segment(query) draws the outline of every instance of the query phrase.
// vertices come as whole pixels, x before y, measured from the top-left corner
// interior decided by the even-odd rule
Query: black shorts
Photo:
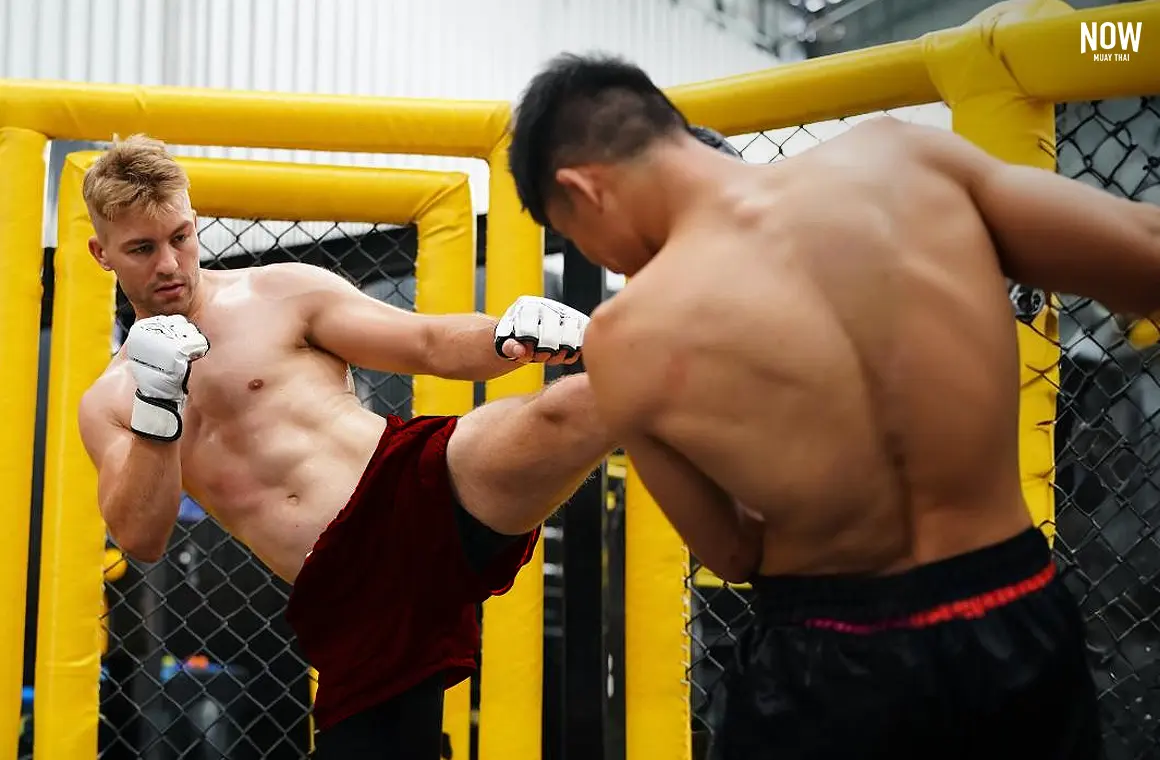
[[[341,721],[329,730],[316,735],[314,760],[438,760],[452,757],[448,738],[442,731],[445,680],[441,672],[395,697]],[[466,557],[473,569],[480,572],[501,552],[523,537],[499,534],[481,523],[461,506],[456,504],[455,519]]]
[[[1077,604],[1058,577],[1047,542],[1038,530],[1030,530],[1005,542],[891,577],[769,577],[754,579],[756,621],[742,636],[710,707],[713,741],[710,756],[715,760],[860,758],[866,760],[916,758],[947,760],[1096,760],[1102,751],[1094,683],[1086,657],[1085,632]]]

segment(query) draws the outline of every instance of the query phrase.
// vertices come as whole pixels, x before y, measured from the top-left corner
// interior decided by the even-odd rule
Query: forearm
[[[760,525],[747,516],[739,509],[732,506],[706,510],[707,504],[694,504],[686,499],[670,499],[659,505],[673,527],[686,543],[690,552],[701,564],[723,580],[732,583],[746,583],[758,569],[761,556]]]
[[[1139,241],[1134,256],[1122,256],[1123,270],[1114,270],[1112,274],[1118,280],[1109,286],[1109,290],[1114,290],[1114,296],[1101,303],[1117,313],[1141,315],[1156,321],[1160,318],[1160,205],[1142,201],[1128,201],[1119,198],[1131,212],[1139,232],[1135,239]],[[1121,259],[1117,257],[1115,262],[1119,263]]]
[[[134,436],[120,465],[109,477],[109,485],[102,490],[101,507],[111,535],[121,548],[135,558],[146,561],[156,561],[163,555],[178,514],[181,496],[181,474],[178,443],[156,442]]]
[[[972,195],[990,232],[1004,273],[1016,282],[1050,292],[1087,297],[1120,314],[1150,314],[1160,306],[1160,217],[1160,208],[1156,204],[1130,200],[1045,170],[1005,163],[989,171],[972,189]]]
[[[763,524],[744,511],[739,504],[734,503],[708,513],[702,508],[676,504],[666,513],[678,534],[688,536],[687,543],[691,554],[720,579],[735,584],[749,582],[755,573],[759,572],[762,555]]]
[[[1155,204],[1141,202],[1142,212],[1145,219],[1144,224],[1148,237],[1151,241],[1155,259],[1160,262],[1160,206]],[[1152,287],[1147,289],[1146,297],[1151,300],[1149,317],[1156,325],[1160,326],[1160,287]],[[1160,271],[1160,264],[1156,267]]]
[[[433,375],[450,379],[476,381],[485,381],[507,374],[521,365],[503,358],[496,353],[494,336],[497,320],[484,314],[451,314],[432,317],[429,352]]]

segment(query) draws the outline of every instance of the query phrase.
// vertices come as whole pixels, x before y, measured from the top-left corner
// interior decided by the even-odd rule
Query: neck
[[[193,289],[193,293],[189,307],[185,316],[192,322],[196,322],[199,317],[208,298],[212,285],[207,279],[204,272],[199,270],[197,274],[197,285]]]
[[[698,215],[699,210],[718,201],[727,192],[737,172],[745,169],[746,165],[734,159],[678,144],[657,146],[647,158],[647,170],[633,173],[625,188],[627,197],[642,200],[640,211],[634,215],[637,230],[648,251],[654,255],[659,252],[687,221]]]

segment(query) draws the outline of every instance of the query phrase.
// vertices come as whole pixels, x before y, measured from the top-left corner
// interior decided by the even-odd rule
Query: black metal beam
[[[603,467],[582,486],[563,509],[564,571],[564,594],[563,755],[566,760],[606,760],[608,666],[604,634],[605,622],[605,579],[603,558],[605,550],[605,472]],[[589,263],[572,244],[564,246],[563,301],[589,315],[603,300],[604,270]],[[566,368],[569,373],[582,372],[582,364]]]

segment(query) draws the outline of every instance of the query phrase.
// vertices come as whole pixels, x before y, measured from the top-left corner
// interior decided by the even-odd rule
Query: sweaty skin
[[[1019,364],[1014,322],[1004,277],[1050,290],[1088,294],[1112,308],[1146,314],[1160,299],[1160,212],[1037,170],[1002,166],[958,139],[885,119],[864,124],[799,156],[769,166],[724,166],[720,191],[675,226],[662,249],[595,313],[585,339],[586,363],[600,409],[619,434],[640,475],[696,556],[726,580],[742,581],[754,574],[894,573],[1004,540],[1031,525],[1021,489],[1018,452]]]
[[[128,547],[135,531],[164,531],[138,544],[157,548],[129,553],[151,559],[159,557],[177,514],[179,487],[183,489],[285,581],[293,583],[309,550],[355,489],[386,425],[383,418],[360,405],[345,361],[315,344],[320,340],[362,365],[360,353],[377,352],[366,335],[386,309],[317,267],[289,264],[230,271],[200,271],[199,302],[186,315],[210,341],[210,352],[192,364],[182,438],[174,444],[148,441],[129,431],[135,385],[122,349],[82,400],[80,416],[81,435],[100,472],[102,510],[115,539]],[[548,455],[538,436],[550,434],[575,455],[599,460],[606,442],[592,425],[578,424],[591,404],[586,377],[579,375],[557,382],[535,398],[545,420],[525,436]],[[455,362],[491,351],[491,359],[476,360],[493,377],[513,367],[494,355],[490,334],[493,322],[483,317],[478,330],[463,330],[465,346],[448,336],[439,355],[408,356],[403,350],[390,359],[391,371],[457,374]],[[173,446],[179,447],[179,464],[159,492],[139,501],[166,514],[123,514],[107,505],[134,502],[133,498],[112,499],[115,488],[153,488],[127,471],[127,463],[169,456]],[[512,498],[507,513],[477,516],[499,531],[515,533],[530,529],[558,503],[546,495],[520,508]],[[465,439],[474,434],[462,420],[447,449],[453,476],[475,463],[487,467],[489,452]],[[525,398],[498,401],[472,416],[498,431],[504,424],[520,424],[518,411],[532,408]],[[538,460],[513,447],[493,456],[508,456],[536,467]],[[407,333],[422,329],[409,320],[397,328]],[[556,408],[562,409],[558,426],[549,419]],[[321,298],[332,305],[317,318]],[[389,369],[368,353],[367,363]],[[511,483],[510,488],[528,491],[527,484]],[[399,339],[398,346],[411,346],[417,341]],[[473,492],[460,495],[482,504]]]
[[[185,490],[284,580],[292,582],[313,542],[349,498],[385,427],[385,420],[362,407],[353,391],[346,364],[330,354],[309,349],[302,333],[300,307],[270,273],[259,269],[202,273],[201,287],[209,289],[206,306],[194,322],[211,343],[210,353],[193,364],[180,442],[181,474]],[[137,438],[128,429],[135,385],[122,351],[90,391],[90,403],[99,404],[127,441]]]

